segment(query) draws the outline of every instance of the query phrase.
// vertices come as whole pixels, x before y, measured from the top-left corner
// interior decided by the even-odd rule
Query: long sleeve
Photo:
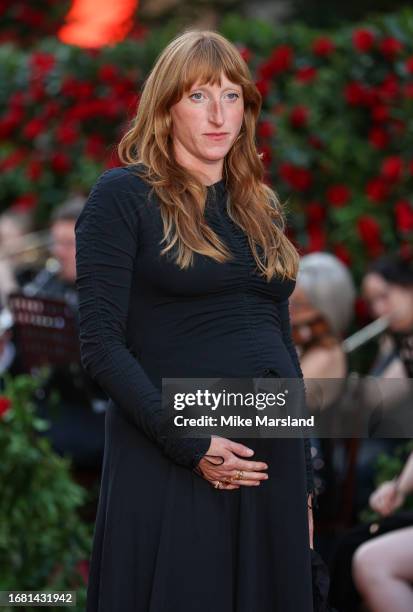
[[[162,394],[152,383],[137,359],[127,347],[126,333],[130,294],[135,259],[139,253],[138,237],[140,224],[139,199],[147,196],[133,185],[125,169],[119,168],[103,172],[92,189],[84,208],[76,223],[76,262],[77,276],[76,283],[79,295],[80,349],[82,366],[121,410],[127,419],[135,425],[160,447],[163,453],[177,463],[193,469],[210,446],[210,438],[177,438],[167,434],[167,416],[162,406]]]
[[[289,301],[288,299],[278,303],[277,305],[284,342],[291,356],[299,377],[304,380],[303,374],[295,347],[291,335],[291,325],[289,311]],[[309,438],[304,438],[305,454],[306,469],[307,489],[308,493],[314,494],[314,477],[311,453],[311,444]]]

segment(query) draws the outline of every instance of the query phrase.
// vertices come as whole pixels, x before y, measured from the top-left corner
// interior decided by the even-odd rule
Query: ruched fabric
[[[269,283],[256,273],[254,260],[245,233],[231,220],[224,180],[209,186],[205,213],[208,223],[227,245],[234,257],[224,265],[195,253],[193,267],[181,271],[170,256],[161,256],[163,229],[159,203],[135,167],[110,169],[99,177],[76,224],[77,282],[79,297],[81,363],[111,399],[106,417],[105,454],[89,581],[87,612],[312,612],[311,571],[306,494],[314,489],[309,444],[301,438],[240,440],[255,450],[254,459],[268,462],[269,480],[256,487],[242,487],[234,491],[216,490],[193,470],[209,448],[210,438],[172,438],[165,433],[161,402],[162,377],[240,378],[272,375],[303,378],[291,337],[288,302],[295,281],[274,279]]]

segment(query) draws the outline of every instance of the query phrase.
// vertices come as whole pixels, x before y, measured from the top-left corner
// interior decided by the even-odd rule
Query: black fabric
[[[87,612],[194,612],[312,612],[311,562],[307,509],[307,490],[312,490],[312,469],[303,439],[250,439],[243,441],[255,450],[254,459],[268,462],[269,480],[258,487],[242,487],[234,491],[218,490],[195,472],[198,461],[209,449],[210,438],[170,439],[164,434],[161,395],[162,377],[258,377],[273,369],[281,377],[298,377],[301,373],[289,330],[288,299],[296,282],[276,279],[269,283],[255,272],[255,263],[245,233],[229,218],[224,180],[209,187],[205,213],[208,222],[233,253],[233,259],[223,264],[195,253],[193,267],[182,271],[171,258],[160,255],[163,226],[158,202],[147,184],[137,175],[139,167],[111,169],[99,177],[76,224],[77,262],[82,365],[111,398],[106,416],[105,455],[88,590]]]

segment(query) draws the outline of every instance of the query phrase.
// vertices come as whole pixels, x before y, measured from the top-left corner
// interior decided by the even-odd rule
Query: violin
[[[307,320],[292,324],[292,338],[295,345],[301,348],[303,352],[316,346],[327,348],[337,345],[339,341],[334,334],[328,321],[322,314],[317,314]]]

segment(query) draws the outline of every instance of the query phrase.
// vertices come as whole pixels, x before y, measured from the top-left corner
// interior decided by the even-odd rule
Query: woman
[[[119,155],[125,166],[104,172],[95,185],[76,226],[81,353],[83,366],[111,397],[106,418],[106,448],[89,583],[87,611],[202,612],[308,612],[312,610],[310,531],[312,476],[307,444],[301,439],[247,439],[247,445],[221,437],[174,439],[164,435],[160,392],[162,378],[281,376],[302,376],[290,335],[288,298],[294,287],[299,255],[284,234],[283,214],[275,194],[263,183],[263,165],[253,142],[261,100],[248,69],[236,48],[216,32],[189,31],[173,40],[160,55],[146,81],[134,123],[119,144]]]

